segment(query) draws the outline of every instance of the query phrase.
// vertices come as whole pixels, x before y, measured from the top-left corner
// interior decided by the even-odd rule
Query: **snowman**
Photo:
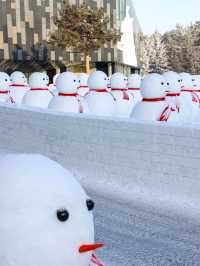
[[[193,94],[193,98],[194,96],[193,100],[196,99],[196,104],[198,104],[199,102],[199,108],[197,108],[195,114],[194,112],[193,121],[195,121],[200,122],[200,79],[200,75],[193,75],[192,78]]]
[[[10,77],[4,72],[0,72],[0,102],[8,102],[9,100],[10,81]]]
[[[89,94],[86,96],[85,100],[89,109],[90,113],[95,114],[93,115],[108,116],[114,116],[115,112],[115,100],[113,96],[108,92],[107,88],[108,78],[106,74],[104,72],[100,71],[96,71],[89,75],[88,84],[90,90]]]
[[[50,103],[49,105],[49,109],[50,109],[63,112],[77,113],[81,113],[85,112],[84,106],[82,104],[78,98],[77,91],[77,79],[76,75],[71,72],[65,72],[61,74],[60,74],[58,78],[57,77],[56,85],[58,92],[58,96],[54,97]]]
[[[132,98],[133,105],[134,107],[136,103],[141,101],[142,99],[142,97],[140,91],[142,78],[141,77],[139,74],[131,74],[128,78],[128,93],[131,98]]]
[[[93,252],[104,245],[99,243],[94,243],[94,228],[92,211],[94,207],[94,203],[88,196],[80,185],[74,178],[72,174],[57,163],[43,156],[35,154],[8,154],[0,159],[0,166],[1,170],[0,179],[0,210],[1,214],[0,225],[0,250],[1,266],[61,266],[65,265],[82,266],[102,265]]]
[[[80,97],[85,97],[88,92],[89,92],[89,88],[87,83],[88,81],[89,75],[85,73],[80,73],[78,80],[79,80],[78,89],[78,91],[77,92]]]
[[[47,75],[44,73],[36,72],[32,74],[29,79],[29,85],[31,89],[24,95],[22,102],[25,105],[35,107],[43,108],[47,108],[49,103],[53,97],[52,93],[49,91],[48,86],[49,79]]]
[[[143,98],[142,101],[137,103],[134,108],[131,117],[138,120],[155,121],[168,121],[169,118],[171,113],[171,107],[167,104],[165,100],[166,93],[167,87],[166,89],[165,81],[164,77],[158,74],[149,74],[145,76],[142,82],[141,87],[141,93]]]
[[[58,77],[60,74],[57,74],[53,76],[53,83],[49,85],[49,91],[53,93],[54,96],[57,96],[58,94],[56,86],[56,81]]]
[[[111,92],[114,97],[116,101],[116,111],[115,115],[118,117],[130,117],[133,107],[133,96],[128,94],[127,83],[127,78],[121,73],[116,73],[112,75],[110,80],[111,84]]]
[[[22,72],[18,71],[16,71],[12,73],[10,77],[11,81],[10,92],[10,96],[11,102],[18,104],[21,104],[23,98],[26,93],[29,89],[26,76]]]
[[[182,102],[183,107],[182,110],[184,114],[184,118],[186,122],[190,122],[194,120],[197,112],[198,112],[199,106],[198,98],[197,94],[193,91],[193,88],[192,75],[188,73],[182,73],[180,74],[182,82],[181,96],[180,98]]]
[[[167,90],[166,98],[166,102],[168,103],[171,108],[171,114],[167,122],[184,121],[184,117],[182,114],[182,103],[180,99],[181,86],[181,79],[179,75],[176,72],[170,71],[163,73],[163,77],[165,78]]]

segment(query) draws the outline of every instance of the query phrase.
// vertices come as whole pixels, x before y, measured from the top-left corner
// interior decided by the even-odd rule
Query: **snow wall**
[[[121,197],[133,201],[139,201],[169,210],[173,209],[177,212],[195,214],[194,217],[200,217],[200,209],[199,205],[200,195],[200,126],[196,125],[170,125],[155,123],[140,123],[125,119],[121,120],[107,119],[81,115],[76,115],[56,114],[49,111],[34,111],[30,109],[19,109],[15,107],[10,107],[6,106],[0,106],[0,151],[29,152],[40,153],[54,159],[75,173],[84,186],[89,189],[100,190],[112,194],[119,199]]]

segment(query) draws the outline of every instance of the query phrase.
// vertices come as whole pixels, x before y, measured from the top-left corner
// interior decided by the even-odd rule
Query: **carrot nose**
[[[91,251],[98,249],[104,246],[103,244],[99,243],[95,244],[83,245],[79,248],[79,252],[82,253],[83,253]]]

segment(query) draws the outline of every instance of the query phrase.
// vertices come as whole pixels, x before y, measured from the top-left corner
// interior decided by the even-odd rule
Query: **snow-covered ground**
[[[96,201],[95,220],[96,232],[98,241],[105,243],[105,248],[100,251],[100,257],[105,261],[107,266],[200,266],[200,222],[188,217],[178,215],[175,213],[164,212],[150,206],[128,201],[114,198],[99,192],[93,191],[91,194]]]

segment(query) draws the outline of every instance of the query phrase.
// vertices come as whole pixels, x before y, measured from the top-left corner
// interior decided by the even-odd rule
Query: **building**
[[[30,72],[38,70],[46,70],[51,77],[57,71],[63,71],[67,69],[80,72],[83,64],[83,57],[79,54],[70,53],[57,48],[50,50],[47,48],[46,41],[50,33],[55,30],[54,20],[63,4],[63,0],[0,0],[0,70],[10,72],[16,69],[20,69],[26,72]],[[109,74],[118,71],[126,73],[134,72],[138,70],[138,65],[140,53],[140,42],[141,30],[133,5],[132,0],[89,0],[85,2],[93,6],[103,7],[110,18],[109,27],[114,28],[120,28],[124,33],[121,41],[115,46],[107,46],[94,52],[92,56],[92,67],[103,70]],[[69,0],[70,3],[77,4],[81,4],[84,0]]]

